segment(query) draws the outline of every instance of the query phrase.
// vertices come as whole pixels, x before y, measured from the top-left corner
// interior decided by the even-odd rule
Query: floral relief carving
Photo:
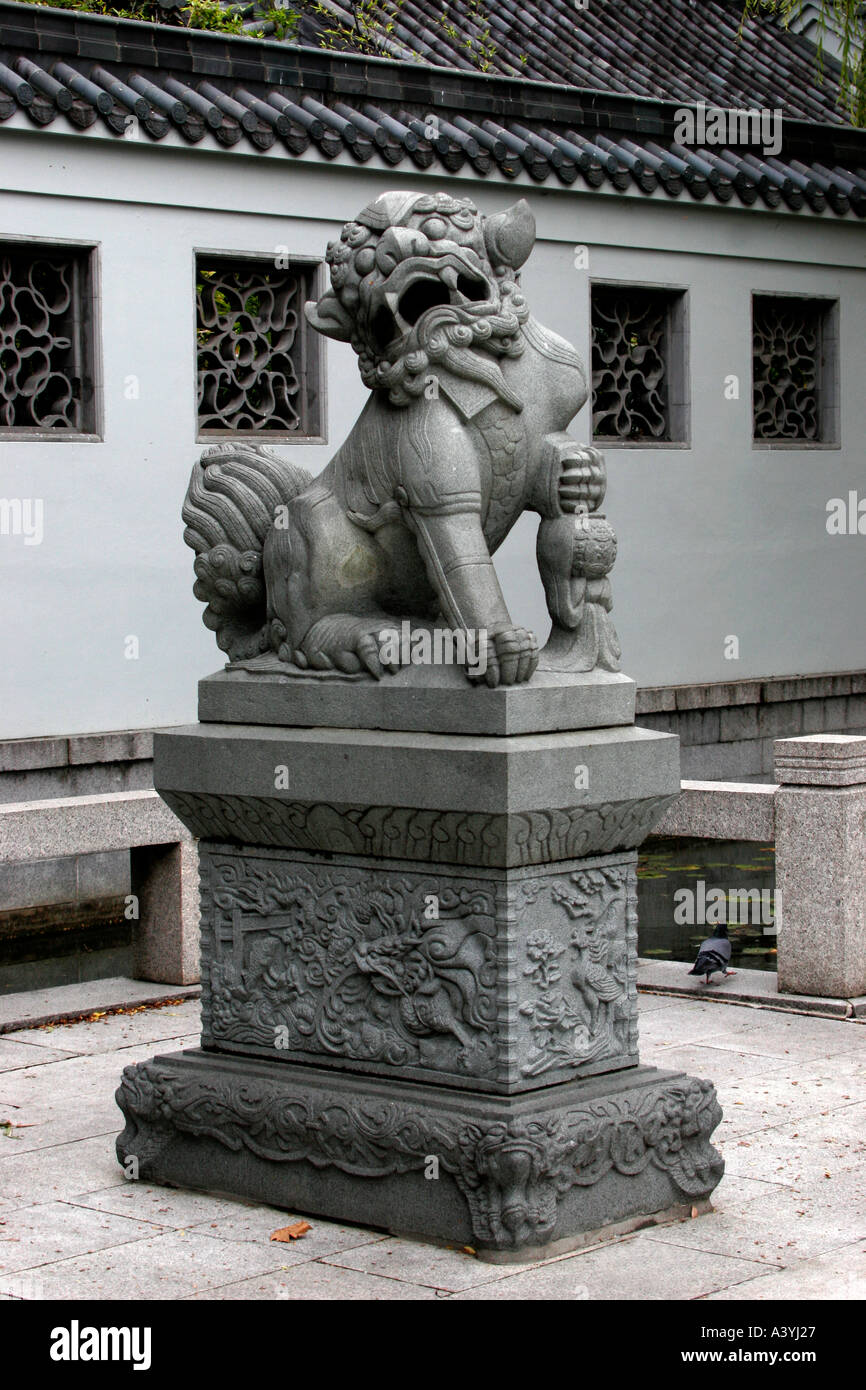
[[[627,866],[611,866],[572,873],[565,882],[561,877],[549,886],[550,900],[561,908],[572,928],[565,942],[546,930],[532,932],[526,941],[524,974],[535,988],[533,996],[519,1005],[519,1013],[531,1021],[531,1047],[520,1071],[531,1078],[557,1067],[574,1067],[597,1059],[629,1054],[631,1048],[630,966],[634,948],[628,931],[630,871]],[[538,894],[535,883],[530,894]]]

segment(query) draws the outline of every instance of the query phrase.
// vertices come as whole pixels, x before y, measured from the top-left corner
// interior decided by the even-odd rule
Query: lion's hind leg
[[[346,516],[329,486],[317,483],[293,500],[271,529],[265,542],[263,560],[268,595],[271,642],[280,659],[305,669],[355,674],[365,671],[377,678],[393,666],[381,660],[378,632],[393,621],[376,601],[386,580],[387,566],[375,539]]]

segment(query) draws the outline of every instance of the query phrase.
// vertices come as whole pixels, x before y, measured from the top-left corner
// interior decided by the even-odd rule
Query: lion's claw
[[[501,685],[515,685],[529,682],[538,664],[539,650],[536,637],[531,631],[518,627],[505,627],[489,633],[486,638],[486,669],[476,675],[470,674],[470,679],[483,680],[491,689]]]

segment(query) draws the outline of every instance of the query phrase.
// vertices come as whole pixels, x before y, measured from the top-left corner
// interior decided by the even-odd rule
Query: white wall
[[[625,669],[643,684],[668,684],[862,668],[866,662],[866,537],[829,537],[825,525],[827,499],[858,488],[865,496],[866,393],[862,390],[866,308],[866,245],[862,225],[838,219],[696,206],[689,201],[497,185],[450,177],[491,212],[525,194],[536,212],[541,240],[523,275],[534,314],[589,353],[589,277],[690,287],[692,448],[608,449],[609,492],[605,510],[619,533],[620,555],[612,577]],[[3,185],[0,233],[90,241],[99,244],[105,404],[104,443],[12,442],[0,443],[0,497],[44,498],[45,536],[41,546],[24,546],[22,537],[0,536],[3,591],[0,737],[10,738],[165,725],[195,718],[196,680],[222,663],[191,592],[191,552],[183,545],[180,510],[196,445],[193,249],[262,252],[287,243],[295,254],[319,256],[342,222],[385,187],[431,186],[421,175],[260,155],[171,148],[7,127],[0,134]],[[842,449],[754,451],[751,446],[750,291],[776,289],[841,299]],[[316,472],[344,437],[366,397],[350,349],[328,343],[329,444],[284,449]],[[534,519],[526,516],[503,547],[498,565],[514,616],[547,631],[534,561]],[[741,399],[726,402],[722,385],[729,372],[741,376]],[[590,247],[590,273],[573,269],[573,245]],[[740,637],[740,660],[724,659],[724,638]],[[123,656],[128,635],[139,637],[139,660]],[[126,399],[125,381],[139,377],[139,399]],[[572,429],[589,438],[588,409]]]

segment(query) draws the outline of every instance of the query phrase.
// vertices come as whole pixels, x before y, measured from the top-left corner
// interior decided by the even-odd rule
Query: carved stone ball
[[[575,515],[575,531],[573,543],[573,569],[588,579],[598,579],[606,575],[613,566],[617,552],[616,534],[610,524],[604,517],[589,512]]]

